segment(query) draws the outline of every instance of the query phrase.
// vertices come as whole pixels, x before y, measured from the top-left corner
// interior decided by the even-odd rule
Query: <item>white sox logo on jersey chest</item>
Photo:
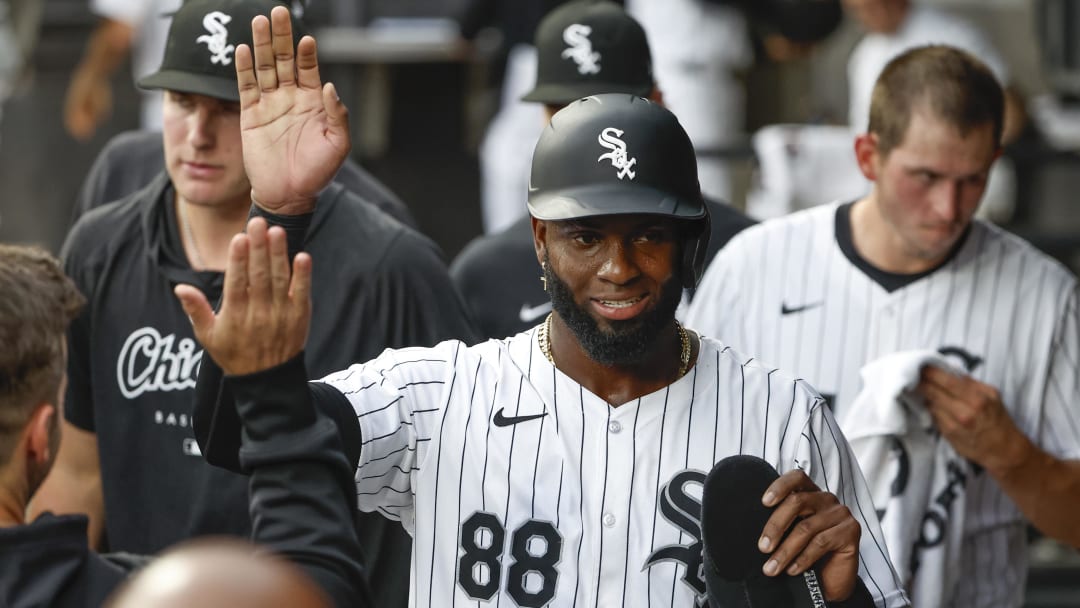
[[[708,604],[703,569],[703,548],[701,528],[701,501],[687,490],[695,485],[700,496],[706,477],[706,472],[688,469],[678,473],[663,487],[659,496],[657,508],[665,519],[691,537],[694,541],[687,545],[670,545],[658,548],[650,555],[643,566],[642,571],[664,562],[675,562],[684,565],[683,582],[694,590],[696,607],[702,608]]]
[[[209,33],[198,37],[195,42],[206,44],[211,55],[211,62],[215,64],[228,65],[232,63],[231,55],[235,49],[235,45],[228,44],[228,31],[224,26],[232,21],[231,16],[218,11],[214,11],[203,17],[203,26]]]
[[[597,159],[598,163],[605,160],[609,160],[614,168],[619,171],[617,175],[620,180],[627,177],[632,181],[637,175],[632,169],[637,162],[636,158],[628,157],[627,144],[620,138],[625,131],[612,127],[608,127],[603,130],[598,137],[598,144],[611,151],[602,155]]]
[[[580,74],[598,74],[601,70],[599,63],[602,54],[593,50],[591,41],[589,37],[593,28],[582,24],[572,24],[564,30],[563,38],[568,46],[561,54],[561,58],[573,60],[577,65]]]

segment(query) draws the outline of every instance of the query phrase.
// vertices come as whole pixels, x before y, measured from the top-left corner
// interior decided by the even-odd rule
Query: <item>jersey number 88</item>
[[[519,607],[526,608],[539,608],[551,601],[555,594],[558,572],[555,567],[561,559],[562,538],[550,521],[526,520],[512,535],[510,553],[513,560],[507,571],[506,591]],[[501,584],[506,531],[496,515],[485,512],[476,512],[461,525],[461,555],[458,566],[458,583],[469,597],[480,600],[489,600],[495,595]]]

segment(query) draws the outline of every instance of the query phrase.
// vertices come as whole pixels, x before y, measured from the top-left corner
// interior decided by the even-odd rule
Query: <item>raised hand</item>
[[[241,126],[245,168],[252,187],[252,198],[263,209],[280,215],[294,215],[312,212],[318,194],[331,180],[347,156],[350,146],[347,112],[333,85],[320,83],[315,40],[309,36],[302,37],[294,54],[291,22],[288,9],[280,5],[272,10],[270,20],[260,15],[252,21],[254,52],[246,44],[236,48],[235,59],[241,107]]]
[[[249,221],[246,233],[236,235],[231,242],[224,284],[223,299],[220,311],[215,315],[204,294],[192,285],[178,285],[174,292],[192,323],[196,337],[209,356],[229,375],[243,375],[265,370],[284,363],[302,351],[307,338],[310,319],[311,258],[305,253],[296,254],[290,274],[285,231],[279,227],[268,228],[263,218],[254,218]]]
[[[783,475],[768,487],[762,501],[766,507],[777,507],[766,524],[759,542],[759,550],[771,554],[764,567],[764,574],[774,576],[784,572],[790,575],[799,575],[818,563],[821,586],[827,601],[843,601],[848,599],[855,589],[858,573],[861,526],[848,509],[833,494],[821,491],[803,471],[795,469]]]

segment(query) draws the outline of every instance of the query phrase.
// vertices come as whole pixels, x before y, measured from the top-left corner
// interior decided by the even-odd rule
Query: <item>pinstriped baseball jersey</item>
[[[833,419],[816,393],[804,383],[740,355],[716,341],[703,339],[698,362],[684,377],[664,389],[614,408],[550,365],[538,347],[535,329],[508,339],[471,346],[449,341],[429,349],[388,350],[377,359],[324,378],[350,400],[361,424],[364,442],[356,478],[360,506],[400,520],[414,536],[412,595],[415,606],[608,606],[661,607],[703,605],[704,586],[701,574],[700,496],[705,475],[718,459],[741,452],[762,457],[783,472],[798,467],[845,502],[863,525],[860,574],[881,607],[907,605],[883,546],[865,483]]]
[[[943,266],[890,293],[846,256],[837,237],[838,204],[803,211],[750,229],[735,238],[708,269],[688,315],[688,325],[804,377],[830,400],[839,416],[860,390],[859,368],[880,356],[903,350],[932,348],[952,357],[975,378],[996,387],[1019,428],[1049,452],[1064,458],[1080,458],[1080,386],[1078,382],[1078,318],[1076,277],[1020,239],[984,222],[975,221],[962,244]],[[966,462],[962,489],[966,487],[962,568],[951,606],[1019,606],[1026,576],[1026,533],[1021,513],[988,475]],[[924,530],[924,539],[931,547],[949,518],[946,505],[936,525]]]

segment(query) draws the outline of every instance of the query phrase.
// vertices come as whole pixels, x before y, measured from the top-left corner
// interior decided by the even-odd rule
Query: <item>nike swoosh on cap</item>
[[[528,323],[538,319],[552,310],[551,301],[534,306],[530,306],[528,303],[524,303],[519,313],[519,319],[523,322]]]

